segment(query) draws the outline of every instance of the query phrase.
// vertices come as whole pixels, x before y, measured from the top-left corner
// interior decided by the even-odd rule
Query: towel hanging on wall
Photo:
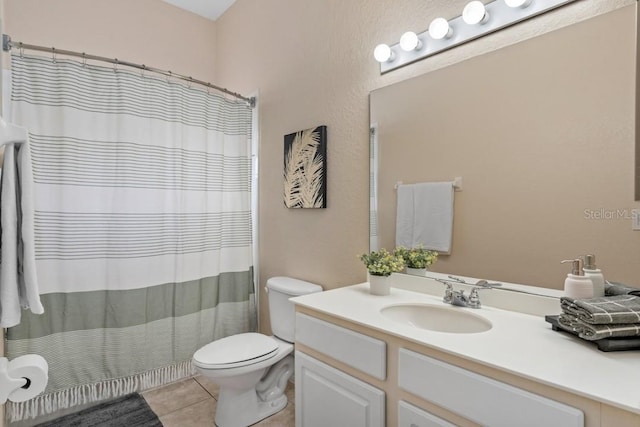
[[[414,208],[413,191],[413,185],[398,185],[397,190],[397,204],[396,227],[396,246],[401,246],[409,248],[413,247]]]
[[[45,311],[40,301],[35,264],[34,215],[32,200],[32,176],[30,148],[28,142],[28,133],[26,129],[6,122],[0,118],[0,144],[4,146],[4,153],[0,189],[0,227],[1,231],[0,268],[0,327],[11,327],[20,323],[21,315],[21,308],[29,309],[36,314],[41,314]]]
[[[397,202],[396,233],[396,245],[412,248],[421,245],[426,249],[433,250],[446,254],[450,254],[452,242],[453,220],[454,187],[452,182],[433,182],[404,185],[398,185]]]

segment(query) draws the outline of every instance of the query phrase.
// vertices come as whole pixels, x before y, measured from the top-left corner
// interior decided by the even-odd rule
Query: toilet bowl
[[[275,277],[267,280],[267,289],[273,336],[256,333],[243,333],[220,339],[204,346],[194,353],[193,363],[197,372],[219,385],[219,394],[216,411],[215,422],[218,427],[245,427],[255,423],[283,409],[287,403],[285,392],[287,382],[294,372],[293,351],[295,308],[288,298],[322,291],[321,286],[288,277]]]

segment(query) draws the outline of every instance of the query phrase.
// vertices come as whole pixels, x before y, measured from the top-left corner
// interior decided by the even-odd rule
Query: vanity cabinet
[[[419,343],[304,307],[298,306],[296,317],[296,397],[296,427],[336,426],[353,427],[367,426],[410,427],[508,427],[640,427],[640,415],[497,369],[482,365]]]
[[[398,427],[456,427],[455,425],[444,420],[426,411],[404,401],[399,401],[398,406]]]
[[[300,313],[296,313],[296,342],[317,350],[328,356],[333,358],[377,379],[384,380],[386,376],[386,343],[382,340],[371,337],[331,323]]]
[[[540,396],[427,356],[402,348],[399,350],[398,381],[400,388],[460,415],[481,425],[496,427],[540,427],[584,427],[584,416],[581,410]]]
[[[295,372],[296,384],[295,393],[296,427],[324,427],[328,426],[337,427],[385,427],[385,393],[378,389],[358,379],[300,352],[295,352],[296,365]]]
[[[361,380],[299,351],[295,352],[295,374],[296,384],[295,391],[296,427],[323,427],[327,426],[362,427],[385,427],[385,392]],[[386,376],[386,342],[310,316],[298,313],[296,317],[296,343],[321,352],[339,362],[382,381]]]

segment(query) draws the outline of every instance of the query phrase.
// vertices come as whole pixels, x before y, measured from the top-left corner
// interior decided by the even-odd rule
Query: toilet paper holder
[[[41,356],[33,354],[18,357],[10,361],[5,357],[0,357],[0,404],[4,403],[8,400],[16,402],[20,402],[28,400],[43,392],[46,387],[48,380],[48,365],[45,359]]]

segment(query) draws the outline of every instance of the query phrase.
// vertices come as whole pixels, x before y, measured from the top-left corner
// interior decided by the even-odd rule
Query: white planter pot
[[[373,295],[380,295],[382,296],[390,294],[390,276],[381,276],[373,275],[369,274],[370,293]]]
[[[427,269],[425,268],[413,268],[407,267],[406,269],[406,273],[410,275],[423,276],[427,275],[426,274]]]

